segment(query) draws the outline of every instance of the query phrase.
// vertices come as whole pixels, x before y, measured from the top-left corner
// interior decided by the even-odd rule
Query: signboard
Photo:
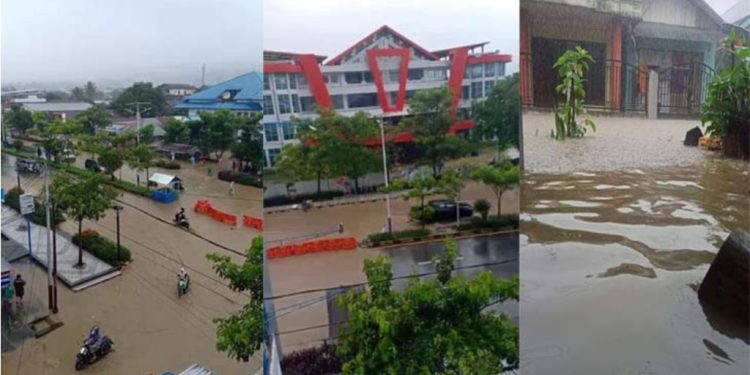
[[[35,210],[35,204],[33,195],[26,193],[28,194],[22,194],[19,199],[20,203],[20,210],[22,215],[27,215],[33,213]]]

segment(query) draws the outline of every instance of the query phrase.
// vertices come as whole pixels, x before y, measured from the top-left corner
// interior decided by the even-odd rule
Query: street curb
[[[518,233],[519,229],[503,230],[486,230],[482,231],[470,230],[456,233],[440,234],[434,234],[430,236],[417,238],[391,241],[385,241],[381,242],[376,246],[366,243],[366,239],[360,242],[360,248],[373,249],[385,249],[404,246],[402,245],[413,245],[425,243],[430,243],[440,241],[449,238],[457,240],[475,237],[479,237],[514,233]]]

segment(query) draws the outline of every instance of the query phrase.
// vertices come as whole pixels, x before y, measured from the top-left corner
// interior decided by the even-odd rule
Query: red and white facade
[[[383,26],[335,57],[327,60],[325,56],[268,51],[264,51],[264,149],[267,165],[271,166],[284,144],[298,142],[291,118],[311,118],[316,116],[316,107],[332,109],[342,115],[350,115],[362,111],[376,117],[382,117],[386,123],[395,124],[404,116],[408,116],[407,100],[419,90],[449,86],[454,96],[453,106],[454,110],[468,109],[473,101],[482,100],[488,95],[495,82],[505,77],[505,65],[511,61],[511,56],[496,52],[484,53],[485,42],[436,51],[428,51],[387,26]],[[452,132],[466,131],[472,127],[473,123],[465,121],[454,125]]]

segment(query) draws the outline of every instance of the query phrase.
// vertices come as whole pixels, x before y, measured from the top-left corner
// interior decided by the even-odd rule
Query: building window
[[[426,69],[424,72],[426,81],[427,80],[443,80],[447,77],[446,70],[444,69]]]
[[[277,96],[278,103],[279,107],[279,113],[282,114],[287,114],[291,112],[291,106],[289,96],[285,94],[282,94]]]
[[[300,107],[299,98],[297,94],[292,94],[291,96],[293,112],[296,113],[300,113]]]
[[[395,70],[389,70],[391,71],[387,71],[388,82],[393,83],[400,83],[400,72]]]
[[[472,82],[471,85],[471,98],[474,99],[481,98],[483,95],[482,91],[483,87],[483,83],[481,82]]]
[[[345,73],[345,80],[347,84],[361,84],[362,82],[362,76],[361,72],[347,72],[349,73]]]
[[[286,141],[296,139],[295,125],[289,122],[283,122],[285,123],[281,123],[281,127],[283,139],[284,140]]]
[[[332,95],[331,98],[333,104],[335,109],[344,109],[344,104],[343,95]]]
[[[313,97],[307,96],[303,97],[300,97],[300,103],[302,111],[303,112],[310,112],[314,111],[314,107],[315,103]]]
[[[488,96],[489,96],[492,91],[493,87],[494,87],[495,81],[494,81],[488,80],[490,81],[485,81],[484,86],[485,84],[485,95]]]
[[[407,90],[406,93],[406,99],[412,99],[416,95],[416,91],[414,90]]]
[[[308,85],[308,83],[306,78],[304,75],[298,74],[297,76],[296,74],[297,83],[299,87],[307,87]]]
[[[497,75],[500,77],[504,77],[505,75],[505,63],[497,63]]]
[[[269,77],[269,75],[264,75],[263,80],[264,90],[270,90]]]
[[[279,137],[276,123],[266,123],[264,125],[265,137],[265,141],[268,142],[274,142],[279,140]]]
[[[336,73],[331,73],[329,74],[324,74],[324,80],[326,83],[333,84],[338,84],[339,82],[339,75]]]
[[[280,153],[280,149],[274,148],[272,149],[268,149],[268,164],[269,166],[273,166],[278,157]]]
[[[413,81],[422,80],[423,78],[424,71],[421,69],[409,69],[408,74],[408,79],[409,81]]]
[[[287,75],[285,74],[276,74],[275,77],[275,85],[277,90],[287,90],[288,88]]]
[[[292,89],[297,89],[297,74],[290,74],[289,77],[289,88]]]
[[[482,78],[482,65],[472,65],[470,68],[471,74],[471,78]]]
[[[388,92],[389,98],[389,103],[391,106],[395,106],[397,101],[398,92]]]
[[[264,99],[263,110],[264,115],[273,115],[274,113],[272,98],[270,95],[264,95]]]
[[[368,83],[372,83],[373,81],[373,77],[371,73],[372,72],[363,72],[364,82]]]
[[[496,64],[494,63],[489,63],[485,64],[485,77],[493,77],[495,74],[495,68]]]
[[[378,101],[377,94],[373,93],[368,93],[366,94],[351,94],[347,96],[348,106],[350,108],[356,108],[373,107],[378,106]]]
[[[467,86],[462,86],[462,98],[467,100],[471,98],[470,93],[470,86],[466,85]]]

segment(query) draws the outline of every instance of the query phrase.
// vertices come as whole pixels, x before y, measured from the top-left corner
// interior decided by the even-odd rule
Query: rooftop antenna
[[[206,63],[202,64],[201,79],[201,87],[205,86],[205,64]]]

